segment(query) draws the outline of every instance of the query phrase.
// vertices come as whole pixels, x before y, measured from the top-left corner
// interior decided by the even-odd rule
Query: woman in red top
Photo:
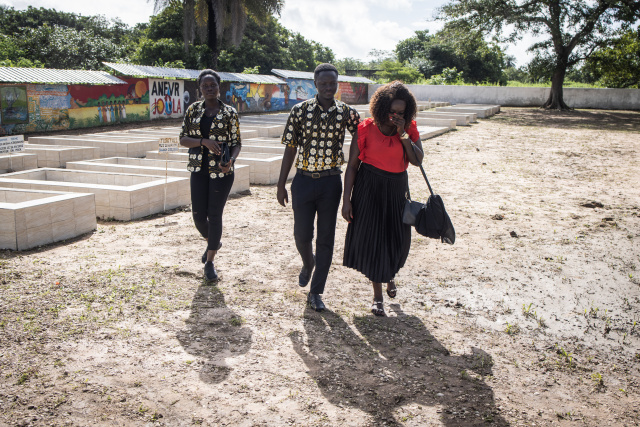
[[[349,162],[345,173],[342,215],[349,222],[345,243],[343,265],[358,270],[372,281],[374,293],[372,313],[378,316],[385,316],[381,283],[387,283],[387,293],[390,298],[395,298],[397,290],[394,281],[394,276],[405,263],[410,247],[410,226],[403,224],[402,215],[408,187],[407,168],[409,163],[417,166],[421,164],[424,155],[415,119],[417,108],[415,98],[403,83],[396,81],[379,88],[370,99],[371,117],[358,124],[358,143],[351,142]]]

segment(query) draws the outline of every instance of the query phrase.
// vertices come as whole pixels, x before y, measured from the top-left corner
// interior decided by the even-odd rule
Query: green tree
[[[123,51],[121,47],[109,40],[96,35],[90,30],[77,30],[56,25],[51,27],[45,23],[42,27],[29,29],[24,35],[21,42],[23,50],[28,54],[27,58],[33,61],[40,61],[48,68],[71,69],[91,69],[96,70],[102,67],[101,61],[116,61],[122,57]]]
[[[546,0],[528,1],[506,0],[455,0],[441,8],[439,18],[450,22],[453,27],[470,28],[483,32],[492,32],[503,41],[515,42],[525,33],[546,37],[543,41],[534,44],[529,49],[537,53],[537,62],[542,63],[546,62],[548,69],[552,70],[550,95],[542,107],[552,109],[568,109],[563,100],[563,84],[568,69],[589,56],[596,47],[614,35],[618,28],[624,28],[640,19],[640,3],[636,0]]]
[[[358,59],[347,57],[348,58],[338,59],[333,62],[340,74],[346,74],[346,70],[362,70],[369,69],[366,63]]]
[[[387,82],[397,80],[399,80],[407,84],[415,83],[417,81],[421,78],[421,74],[414,68],[405,66],[398,61],[386,60],[379,64],[382,70],[376,73],[377,77],[381,80]]]
[[[453,68],[462,72],[466,83],[488,82],[506,84],[506,79],[503,72],[508,59],[498,45],[494,43],[487,43],[482,33],[469,28],[455,27],[445,25],[443,29],[432,36],[426,31],[417,31],[415,36],[398,43],[395,50],[398,60],[420,71],[425,78],[442,74],[443,70]]]
[[[162,38],[157,40],[153,40],[148,38],[143,38],[140,43],[134,57],[136,63],[143,65],[165,66],[164,63],[168,62],[181,61],[184,63],[185,53],[181,42],[168,38]]]
[[[607,87],[618,88],[640,88],[640,28],[634,30],[631,29],[623,33],[620,37],[613,40],[608,46],[604,46],[595,51],[587,60],[584,68],[589,75],[598,80],[603,85]]]
[[[285,0],[183,0],[183,39],[185,50],[189,50],[196,40],[196,36],[208,46],[211,53],[208,65],[214,68],[218,68],[218,58],[222,49],[227,45],[238,46],[243,38],[248,16],[252,16],[260,21],[264,21],[274,13],[279,14]],[[173,5],[181,0],[154,0],[154,9],[159,11]]]
[[[334,57],[333,52],[328,48],[317,43],[306,39],[298,33],[292,33],[280,24],[272,15],[261,23],[250,15],[244,37],[239,46],[230,46],[221,51],[219,59],[219,69],[234,72],[241,72],[246,68],[258,67],[261,73],[269,73],[272,68],[304,71],[313,71],[317,64],[323,62],[330,62]]]

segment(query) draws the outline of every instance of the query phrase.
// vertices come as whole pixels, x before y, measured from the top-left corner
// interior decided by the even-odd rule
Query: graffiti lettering
[[[154,101],[154,102],[152,106],[152,114],[154,115],[158,115],[162,114],[165,110],[165,105],[163,100],[159,98]]]
[[[178,82],[154,81],[152,87],[151,96],[166,96],[170,97],[175,96],[175,97],[180,96],[180,87]]]

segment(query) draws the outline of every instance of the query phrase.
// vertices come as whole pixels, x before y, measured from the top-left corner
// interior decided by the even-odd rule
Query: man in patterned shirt
[[[311,281],[310,291],[307,298],[308,304],[317,311],[322,311],[325,307],[321,298],[332,259],[337,215],[342,190],[341,173],[341,166],[344,162],[343,145],[346,129],[351,133],[353,143],[357,143],[357,126],[360,120],[359,116],[355,109],[334,98],[338,85],[338,71],[332,64],[321,64],[314,71],[314,83],[318,92],[315,97],[292,107],[281,142],[286,146],[277,188],[277,199],[282,206],[286,206],[288,195],[285,185],[290,170],[295,159],[297,172],[291,185],[295,243],[303,262],[303,266],[299,275],[299,286],[304,287]],[[314,256],[312,244],[316,214],[317,222],[316,256]]]

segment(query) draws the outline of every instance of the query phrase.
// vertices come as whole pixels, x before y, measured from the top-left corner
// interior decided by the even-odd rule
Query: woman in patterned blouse
[[[360,123],[358,127],[358,140],[351,143],[349,162],[345,173],[342,215],[349,222],[345,242],[343,265],[361,271],[373,284],[374,300],[371,312],[377,316],[385,316],[381,283],[387,283],[387,293],[390,298],[395,298],[397,293],[394,276],[404,264],[408,255],[411,237],[410,226],[403,224],[402,217],[408,187],[407,172],[408,164],[421,165],[424,156],[418,130],[414,119],[417,109],[415,98],[403,83],[396,81],[379,88],[370,99],[370,109],[372,117]]]
[[[234,108],[225,104],[219,99],[220,89],[220,77],[214,70],[206,69],[201,72],[198,78],[198,85],[204,99],[193,103],[186,111],[180,135],[180,144],[189,148],[189,157],[188,170],[192,172],[190,180],[191,188],[192,214],[196,228],[207,241],[207,247],[202,257],[205,280],[216,281],[218,277],[213,261],[218,250],[221,246],[222,224],[222,215],[234,178],[234,163],[240,152],[241,144],[238,115]],[[225,158],[227,151],[230,156]]]

